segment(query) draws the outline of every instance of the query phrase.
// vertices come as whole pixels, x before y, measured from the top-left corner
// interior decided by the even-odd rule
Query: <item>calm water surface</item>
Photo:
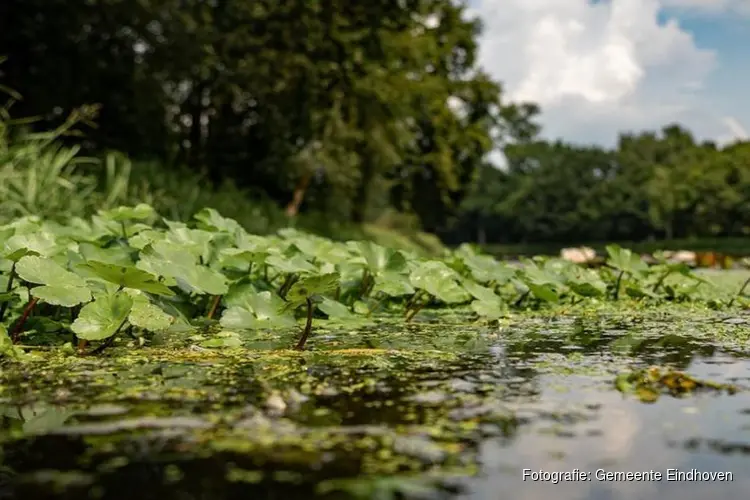
[[[408,327],[382,325],[353,331],[318,332],[305,356],[291,353],[204,360],[198,355],[177,361],[146,354],[92,361],[33,363],[31,368],[5,367],[2,376],[2,473],[0,498],[133,498],[187,499],[210,498],[398,498],[399,491],[409,498],[500,499],[609,500],[743,498],[750,489],[750,397],[740,389],[750,386],[750,365],[746,341],[750,328],[745,318],[706,314],[654,314],[637,317],[597,316],[525,320],[493,328],[428,324]],[[650,404],[615,390],[616,374],[648,366],[678,369],[695,378],[739,386],[737,394],[704,390],[678,399],[666,393]],[[661,472],[661,480],[619,481],[597,479],[596,473]],[[670,468],[681,472],[726,473],[732,480],[667,480]],[[570,472],[578,474],[579,481],[540,481],[522,477],[524,468],[534,473]],[[316,354],[320,349],[377,348],[376,355],[346,350],[347,356]],[[435,489],[414,491],[407,486],[427,477],[434,478]],[[251,347],[274,347],[275,338],[249,340]],[[346,486],[332,486],[331,480],[347,479]]]

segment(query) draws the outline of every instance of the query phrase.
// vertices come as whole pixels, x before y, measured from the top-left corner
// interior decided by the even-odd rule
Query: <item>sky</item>
[[[469,0],[470,13],[482,19],[484,29],[480,42],[479,62],[482,68],[502,83],[506,101],[533,101],[541,106],[542,135],[547,138],[585,144],[614,145],[620,132],[651,130],[655,131],[670,123],[678,123],[686,127],[700,140],[709,139],[723,144],[748,137],[750,130],[750,50],[750,0]]]

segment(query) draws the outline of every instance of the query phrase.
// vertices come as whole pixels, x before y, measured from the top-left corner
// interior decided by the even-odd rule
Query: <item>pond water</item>
[[[45,354],[22,365],[5,364],[0,379],[0,498],[207,499],[252,498],[377,498],[526,499],[590,500],[672,498],[703,500],[711,494],[740,499],[750,484],[750,401],[744,388],[750,387],[750,317],[671,307],[665,310],[515,318],[494,326],[463,325],[444,320],[407,326],[391,321],[355,328],[318,327],[305,353],[271,349],[289,343],[294,333],[246,338],[247,349],[196,349],[186,339],[182,344],[139,349],[113,349],[100,358]],[[698,387],[677,398],[666,384],[640,388],[634,394],[617,391],[618,375],[651,366],[682,371],[697,380],[726,385]],[[615,473],[644,473],[630,480]],[[552,473],[570,473],[557,482]]]

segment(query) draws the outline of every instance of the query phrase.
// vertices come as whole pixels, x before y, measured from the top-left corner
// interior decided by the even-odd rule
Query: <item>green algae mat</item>
[[[479,499],[522,498],[598,499],[744,497],[750,483],[750,316],[744,290],[749,273],[700,273],[665,260],[649,266],[629,250],[609,246],[606,266],[590,270],[556,259],[530,259],[511,267],[464,246],[442,257],[430,259],[361,242],[333,242],[289,229],[272,236],[251,235],[210,209],[199,212],[191,225],[164,220],[147,205],[106,210],[89,220],[43,221],[30,216],[0,228],[0,498],[185,499],[271,498],[382,499],[413,498]]]

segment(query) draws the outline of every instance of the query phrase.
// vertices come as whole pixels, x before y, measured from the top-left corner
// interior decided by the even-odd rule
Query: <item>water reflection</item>
[[[572,387],[569,392],[544,391],[542,398],[548,402],[589,403],[600,407],[596,419],[567,425],[568,434],[560,435],[550,432],[542,421],[535,421],[518,433],[512,445],[494,440],[486,440],[481,446],[482,477],[468,483],[468,491],[461,498],[491,498],[501,489],[513,491],[513,498],[525,500],[548,498],[552,495],[561,500],[621,500],[658,498],[677,499],[699,499],[718,494],[723,498],[742,498],[750,486],[750,477],[746,475],[750,461],[750,416],[746,414],[749,405],[747,397],[711,396],[697,396],[686,399],[662,398],[657,405],[645,405],[611,392],[590,392],[583,385]],[[737,361],[724,366],[725,370],[719,374],[711,360],[698,360],[691,365],[691,373],[701,376],[719,375],[725,380],[750,378],[750,363]],[[523,480],[522,471],[525,467],[534,471],[572,471],[576,469],[590,473],[589,480],[555,483]],[[733,472],[732,481],[720,482],[667,481],[668,468],[682,471]],[[607,472],[624,471],[656,471],[662,474],[662,481],[598,481],[594,474],[600,469]]]
[[[521,500],[542,498],[607,500],[663,497],[700,500],[711,491],[739,499],[750,483],[743,473],[750,463],[750,404],[746,395],[696,394],[680,399],[665,395],[649,406],[614,390],[615,375],[636,366],[659,365],[687,371],[696,378],[750,386],[750,365],[741,346],[706,338],[707,318],[594,317],[533,319],[497,327],[384,324],[355,332],[331,329],[311,340],[313,352],[182,360],[140,358],[89,360],[53,367],[42,364],[0,374],[5,399],[0,402],[1,484],[12,484],[17,496],[41,498],[62,487],[73,498],[100,488],[104,498],[219,499],[260,495],[266,498],[356,498],[422,492],[433,477],[460,489],[439,492],[452,498],[496,499],[500,492]],[[558,483],[523,481],[522,471],[658,471],[665,475],[668,469],[734,473],[733,482],[610,481],[590,480]],[[745,322],[724,322],[727,333],[742,333]],[[362,347],[386,350],[375,354],[357,353]]]

